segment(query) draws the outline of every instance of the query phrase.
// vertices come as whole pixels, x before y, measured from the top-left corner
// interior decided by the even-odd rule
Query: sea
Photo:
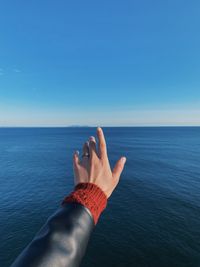
[[[109,160],[112,169],[117,160],[122,156],[126,156],[127,160],[118,185],[109,200],[107,207],[102,213],[89,242],[87,251],[80,267],[200,267],[200,127],[102,127],[106,138]],[[64,127],[62,128],[0,128],[0,267],[8,267],[22,250],[27,245],[53,212],[60,207],[62,199],[73,190],[74,183],[72,163],[72,155],[75,150],[81,151],[83,143],[92,135],[96,137],[96,127]]]

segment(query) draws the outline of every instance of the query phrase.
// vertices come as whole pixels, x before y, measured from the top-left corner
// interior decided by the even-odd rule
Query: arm
[[[84,144],[82,160],[80,160],[77,152],[74,153],[73,160],[75,187],[73,192],[62,201],[62,207],[55,212],[48,220],[32,241],[17,258],[11,267],[78,267],[83,257],[91,234],[93,229],[97,223],[100,215],[107,205],[107,200],[110,196],[118,183],[125,162],[125,158],[121,158],[116,164],[112,172],[111,170],[107,156],[105,139],[102,129],[98,127],[97,134],[99,141],[99,148],[97,152],[95,137],[91,137],[89,141]]]
[[[37,234],[33,240],[18,257],[12,265],[12,267],[78,267],[86,249],[88,241],[94,226],[93,218],[91,217],[91,213],[83,206],[79,204],[73,203],[69,204],[59,209],[48,219],[46,223]]]

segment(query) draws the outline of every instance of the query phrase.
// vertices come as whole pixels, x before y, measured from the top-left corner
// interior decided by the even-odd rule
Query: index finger
[[[107,150],[106,143],[103,131],[101,127],[98,127],[97,130],[97,134],[99,142],[99,155],[101,159],[106,158],[107,156]]]

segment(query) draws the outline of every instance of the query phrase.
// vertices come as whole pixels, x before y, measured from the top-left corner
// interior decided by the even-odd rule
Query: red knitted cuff
[[[75,186],[75,187],[74,191],[72,193],[65,197],[62,203],[63,206],[65,203],[74,202],[79,203],[83,205],[89,209],[93,216],[94,221],[95,225],[96,225],[100,215],[105,208],[106,208],[107,202],[107,197],[105,193],[95,184],[91,183],[80,183]]]

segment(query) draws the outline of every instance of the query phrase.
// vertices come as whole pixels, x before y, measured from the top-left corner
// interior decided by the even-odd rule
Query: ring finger
[[[84,163],[88,162],[89,157],[89,143],[90,142],[86,141],[83,146],[82,151],[82,161],[83,165]],[[84,156],[84,155],[88,155],[88,156]]]

